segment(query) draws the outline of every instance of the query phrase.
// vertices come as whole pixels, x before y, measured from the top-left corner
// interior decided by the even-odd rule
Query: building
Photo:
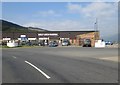
[[[82,39],[88,38],[91,39],[92,43],[92,46],[94,46],[95,40],[100,38],[99,35],[99,31],[46,31],[44,32],[24,32],[26,33],[18,32],[3,32],[2,35],[2,40],[6,41],[9,40],[27,40],[31,41],[35,40],[39,41],[43,40],[47,41],[51,41],[55,40],[59,42],[62,42],[62,40],[67,39],[69,40],[72,45],[82,45],[80,44]]]

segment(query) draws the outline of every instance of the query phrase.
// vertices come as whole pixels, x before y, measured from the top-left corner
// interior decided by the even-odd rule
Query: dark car
[[[113,43],[109,41],[104,43],[106,44],[104,45],[113,45]]]
[[[49,43],[49,47],[57,47],[58,45],[59,44],[55,41]]]
[[[91,40],[89,39],[84,39],[83,42],[83,47],[91,47]]]
[[[42,39],[39,43],[40,46],[45,46],[45,41],[43,40]]]

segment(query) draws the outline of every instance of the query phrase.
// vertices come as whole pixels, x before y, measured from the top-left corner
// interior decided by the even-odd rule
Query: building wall
[[[86,39],[90,39],[91,41],[91,46],[94,46],[95,44],[95,40],[99,40],[100,39],[99,32],[93,32],[84,34],[80,35],[77,35],[77,41],[76,45],[82,45],[81,41],[82,42],[81,40]]]
[[[50,40],[58,40],[65,39],[69,39],[71,44],[74,45],[80,45],[80,40],[83,38],[90,38],[92,42],[92,46],[94,46],[95,40],[95,36],[96,34],[96,39],[99,39],[99,32],[91,31],[50,31],[46,32],[36,32],[32,33],[34,32],[24,33],[18,33],[14,32],[10,33],[9,32],[5,33],[2,33],[2,39],[5,38],[11,38],[12,40],[16,40],[21,37],[19,36],[22,35],[26,35],[27,38],[34,38],[38,39],[47,38]],[[54,33],[52,34],[59,34],[57,36],[53,36],[49,35],[50,34]],[[45,35],[42,36],[38,34],[48,34],[47,36]]]

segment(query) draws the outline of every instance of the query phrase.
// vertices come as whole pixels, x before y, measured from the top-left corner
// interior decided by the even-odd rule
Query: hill
[[[33,27],[32,27],[28,27],[27,26],[28,30],[40,31],[49,31],[41,28]]]
[[[28,27],[24,27],[17,24],[14,24],[14,23],[3,20],[0,20],[0,23],[2,23],[2,27],[1,31],[4,32],[31,32],[44,31],[48,31],[40,28]]]

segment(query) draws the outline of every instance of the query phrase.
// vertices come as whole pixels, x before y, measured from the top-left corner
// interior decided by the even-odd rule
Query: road
[[[114,48],[90,48],[70,47],[38,47],[36,48],[17,48],[3,49],[2,52],[2,82],[5,83],[117,83],[118,81],[118,62],[116,61],[114,61],[104,60],[100,58],[113,57],[117,57],[118,51],[118,49]]]
[[[0,47],[0,85],[2,82],[2,49]]]

